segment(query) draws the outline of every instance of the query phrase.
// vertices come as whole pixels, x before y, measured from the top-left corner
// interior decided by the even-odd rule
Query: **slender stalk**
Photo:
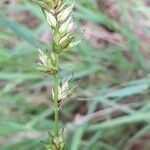
[[[54,114],[55,112],[54,116],[55,122],[54,126],[55,130],[55,136],[58,136],[59,134],[59,118],[58,103],[58,93],[59,79],[59,74],[58,74],[54,76]],[[58,57],[58,56],[56,53],[55,55],[57,68],[59,66]]]

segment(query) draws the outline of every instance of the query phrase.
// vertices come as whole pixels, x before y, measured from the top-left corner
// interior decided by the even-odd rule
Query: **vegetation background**
[[[67,74],[74,73],[74,81],[80,81],[80,86],[67,105],[61,110],[60,121],[60,126],[64,128],[68,139],[66,148],[69,150],[150,150],[150,55],[149,46],[150,40],[149,32],[150,26],[150,4],[148,0],[80,0],[77,4],[73,14],[77,21],[80,32],[83,32],[85,39],[69,53],[65,53],[61,58],[62,77]],[[51,39],[50,31],[43,17],[41,10],[29,0],[1,0],[0,3],[0,150],[38,150],[42,149],[40,141],[46,139],[47,135],[47,131],[53,127],[53,108],[50,93],[52,86],[52,82],[51,78],[35,70],[37,53],[37,47],[50,47],[49,43]]]

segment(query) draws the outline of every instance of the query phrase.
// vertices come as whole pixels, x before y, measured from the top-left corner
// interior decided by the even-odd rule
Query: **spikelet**
[[[47,22],[49,26],[52,30],[52,35],[53,39],[52,44],[52,50],[53,52],[58,54],[62,52],[70,50],[73,46],[77,45],[81,40],[78,40],[76,35],[72,34],[72,31],[74,26],[74,22],[72,16],[71,18],[71,14],[75,5],[75,2],[71,3],[73,4],[68,5],[67,0],[33,0],[38,4],[39,4],[42,9]]]
[[[71,87],[70,83],[71,79],[68,77],[67,79],[66,77],[63,83],[59,85],[58,92],[58,109],[59,109],[67,102],[74,92],[78,86],[78,84],[72,85]],[[52,88],[52,97],[54,101],[54,92]]]
[[[47,141],[48,142],[41,142],[43,145],[45,149],[46,150],[64,150],[65,148],[65,139],[63,134],[63,130],[59,132],[58,136],[55,136],[54,132],[49,132],[49,137]]]
[[[44,52],[40,49],[37,50],[39,51],[38,58],[38,65],[37,69],[38,69],[42,72],[46,73],[50,75],[56,75],[58,73],[58,69],[55,65],[55,58],[53,53],[52,53],[49,55]]]

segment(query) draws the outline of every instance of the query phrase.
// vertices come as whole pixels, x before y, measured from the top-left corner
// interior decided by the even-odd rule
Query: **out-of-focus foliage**
[[[65,130],[69,139],[67,145],[67,150],[127,150],[136,147],[136,142],[141,142],[140,146],[141,150],[148,150],[150,146],[149,143],[150,139],[149,135],[150,131],[150,103],[149,99],[150,79],[149,73],[150,69],[150,56],[148,38],[149,26],[149,11],[148,2],[143,0],[139,1],[135,0],[128,1],[119,0],[115,2],[114,0],[99,0],[97,1],[84,0],[78,2],[73,15],[77,19],[80,30],[85,35],[85,39],[69,53],[62,55],[62,62],[61,67],[64,71],[61,73],[62,77],[73,72],[75,80],[80,80],[80,86],[70,102],[61,112],[61,119],[60,124]],[[52,82],[49,77],[35,70],[37,51],[37,47],[48,48],[52,46],[49,45],[50,37],[50,31],[42,15],[42,11],[30,1],[24,0],[11,0],[9,1],[1,0],[0,5],[0,101],[0,144],[1,150],[38,150],[42,149],[40,141],[46,138],[47,132],[53,125],[53,111],[50,93]],[[143,141],[144,136],[148,137],[147,140]]]

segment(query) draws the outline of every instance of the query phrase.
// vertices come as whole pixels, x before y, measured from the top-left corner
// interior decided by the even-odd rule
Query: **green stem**
[[[58,93],[59,79],[59,72],[58,74],[54,76],[54,111],[55,115],[54,113],[55,121],[54,127],[55,129],[55,136],[58,136],[59,132],[59,124],[58,126],[59,122],[59,117],[58,102]],[[58,56],[59,55],[55,54],[56,62],[57,67],[59,67]]]

